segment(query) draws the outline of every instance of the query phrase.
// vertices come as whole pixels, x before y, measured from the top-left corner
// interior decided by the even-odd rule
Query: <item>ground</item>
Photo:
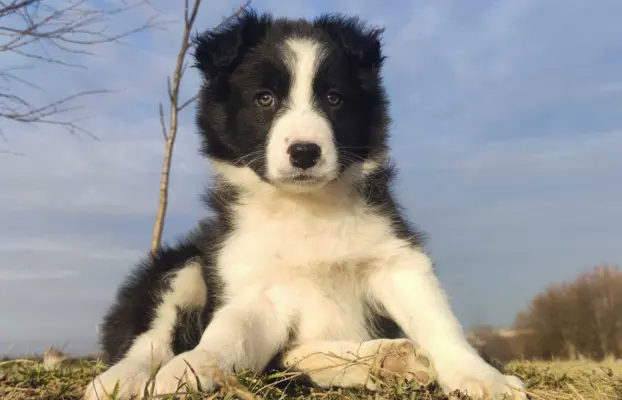
[[[622,362],[597,363],[589,361],[578,362],[539,362],[513,361],[504,366],[506,373],[515,374],[525,381],[531,398],[535,400],[597,400],[622,399]],[[240,399],[244,400],[257,399],[351,399],[391,399],[434,400],[447,399],[438,393],[434,384],[426,388],[417,387],[413,384],[397,383],[376,394],[364,391],[338,390],[320,390],[311,388],[294,375],[276,374],[258,377],[250,373],[240,374],[236,379],[223,380],[223,387],[218,394],[196,394],[185,397],[192,400]],[[51,371],[46,370],[40,360],[32,359],[0,361],[0,398],[4,400],[22,400],[29,399],[52,400],[79,400],[85,386],[94,374],[101,372],[107,367],[98,361],[79,359],[67,360],[55,370]]]

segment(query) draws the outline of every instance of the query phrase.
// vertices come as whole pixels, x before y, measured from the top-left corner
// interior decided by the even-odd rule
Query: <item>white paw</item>
[[[114,365],[107,370],[96,377],[87,386],[85,391],[84,400],[105,400],[112,399],[125,400],[142,394],[144,387],[150,376],[151,372],[149,365],[131,360],[125,359]],[[118,382],[118,388],[115,395],[115,387]]]
[[[527,397],[524,391],[524,383],[518,378],[514,376],[504,375],[488,364],[476,354],[467,354],[456,357],[453,363],[448,363],[437,367],[437,371],[439,376],[439,381],[445,391],[449,393],[453,392],[457,390],[474,398],[481,398],[495,400],[500,400],[504,399],[513,400],[526,400]]]
[[[384,382],[391,382],[402,379],[409,381],[414,381],[423,386],[430,384],[436,378],[434,368],[431,362],[431,358],[425,350],[416,346],[413,342],[407,339],[384,340],[377,352],[375,359],[375,368],[374,374],[377,379]]]
[[[213,391],[215,384],[215,377],[219,374],[214,357],[204,350],[196,349],[177,355],[158,372],[154,379],[153,388],[148,388],[148,392],[154,395],[168,395],[186,393],[190,391],[195,391],[199,389],[197,381],[202,391]]]

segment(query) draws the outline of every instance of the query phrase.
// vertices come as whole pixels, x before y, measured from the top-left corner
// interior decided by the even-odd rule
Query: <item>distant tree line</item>
[[[478,349],[487,355],[500,361],[508,361],[512,359],[577,359],[584,358],[598,360],[609,358],[617,359],[622,358],[622,271],[618,266],[602,265],[580,275],[573,281],[550,286],[533,299],[526,310],[517,314],[514,325],[510,328],[501,330],[488,326],[481,326],[469,332],[469,339]]]

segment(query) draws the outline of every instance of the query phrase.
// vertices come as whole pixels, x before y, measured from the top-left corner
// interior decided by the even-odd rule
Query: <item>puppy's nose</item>
[[[309,142],[295,142],[288,147],[287,151],[290,156],[290,162],[295,167],[303,169],[308,169],[316,165],[321,155],[321,148],[317,144]]]

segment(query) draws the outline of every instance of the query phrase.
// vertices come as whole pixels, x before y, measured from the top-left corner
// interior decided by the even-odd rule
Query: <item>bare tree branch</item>
[[[169,140],[168,139],[168,136],[166,132],[166,128],[165,124],[163,108],[163,105],[160,101],[159,106],[159,110],[160,122],[163,136],[165,141]]]
[[[0,53],[5,53],[32,62],[60,65],[71,68],[85,68],[72,60],[76,55],[89,56],[94,54],[93,46],[105,43],[121,43],[121,39],[142,31],[160,26],[162,22],[154,16],[149,16],[135,26],[119,32],[109,32],[109,25],[120,25],[113,23],[124,14],[146,7],[154,8],[148,0],[123,0],[120,5],[111,7],[109,4],[97,5],[88,0],[67,0],[52,3],[44,0],[0,0]],[[23,68],[0,68],[0,123],[3,119],[26,124],[50,124],[63,126],[71,132],[87,132],[66,115],[68,111],[78,108],[69,103],[76,103],[83,97],[111,92],[103,89],[79,92],[39,105],[35,99],[24,98],[13,86],[17,84],[38,87],[27,78],[22,77],[14,71]]]
[[[17,152],[15,152],[7,150],[0,149],[0,155],[9,155],[21,157],[25,157],[25,154]]]
[[[228,17],[226,18],[214,28],[216,30],[220,28],[234,18],[235,18],[241,14],[244,10],[250,6],[251,2],[251,0],[247,0],[244,4],[242,4],[238,10],[234,13]]]
[[[161,239],[168,202],[168,191],[172,156],[178,128],[178,116],[181,111],[197,99],[198,95],[193,96],[179,105],[179,95],[182,79],[187,68],[185,58],[191,45],[190,37],[202,0],[194,0],[191,6],[189,0],[184,0],[184,30],[172,80],[168,76],[166,84],[167,95],[170,103],[169,127],[167,133],[164,122],[163,105],[159,105],[160,122],[165,142],[165,151],[161,175],[159,204],[152,234],[152,255],[160,248]],[[251,0],[247,0],[239,9],[220,23],[216,29],[241,13],[251,4]]]
[[[182,110],[190,104],[197,100],[198,96],[199,95],[195,95],[183,103],[178,107],[178,111],[180,111]]]

